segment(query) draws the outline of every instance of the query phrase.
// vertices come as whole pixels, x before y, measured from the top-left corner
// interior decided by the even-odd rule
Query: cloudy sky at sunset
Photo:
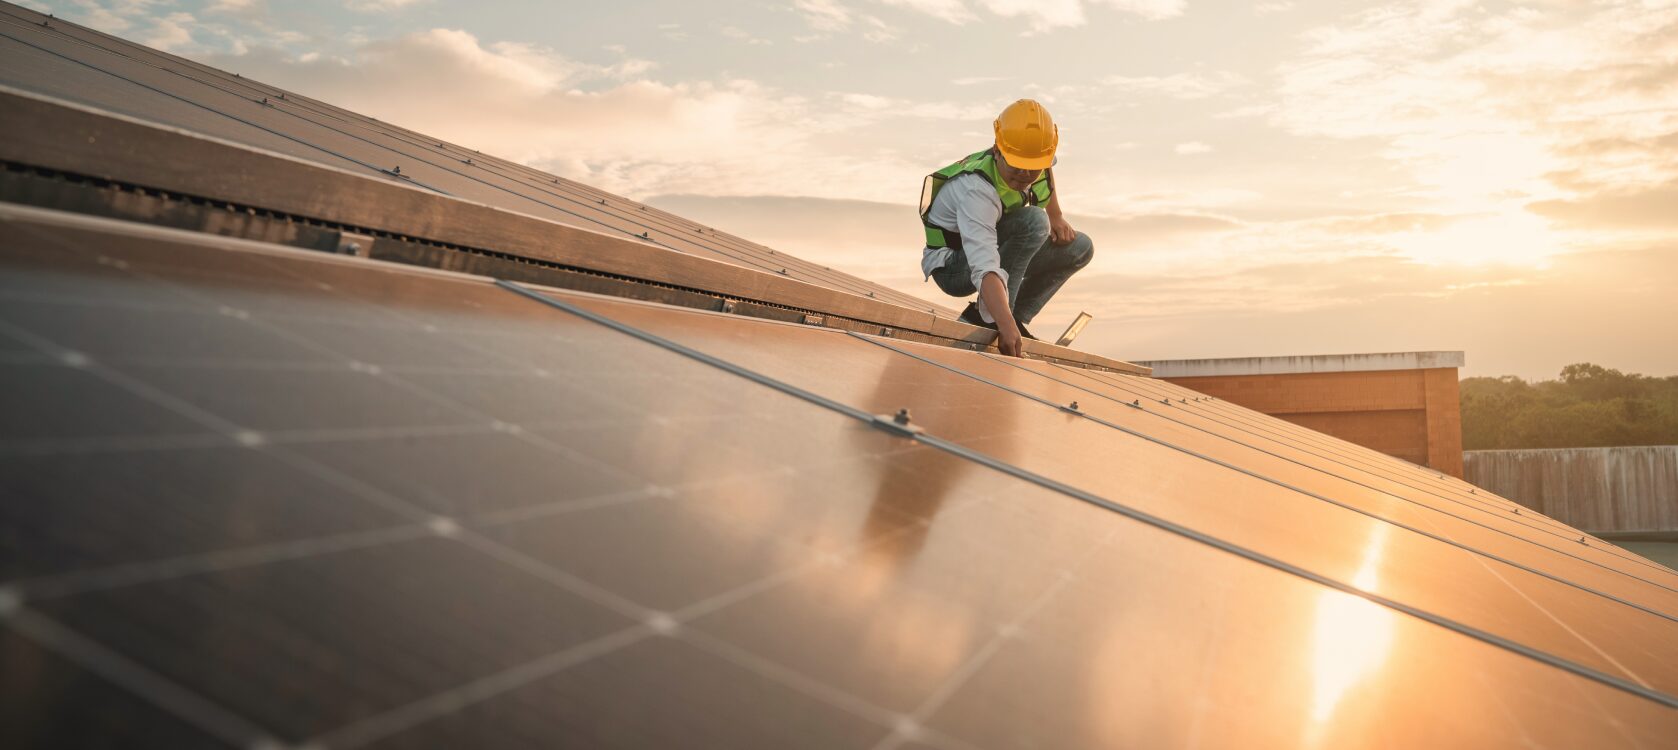
[[[770,245],[937,301],[938,289],[918,278],[919,229],[914,210],[922,175],[986,145],[995,112],[1022,95],[1045,102],[1063,130],[1057,183],[1074,226],[1094,237],[1098,256],[1032,327],[1053,333],[1081,309],[1096,315],[1079,348],[1128,359],[1459,349],[1467,351],[1467,374],[1547,378],[1577,360],[1662,376],[1678,370],[1678,0],[1433,2],[1118,0],[624,0],[608,3],[417,0],[23,0],[24,5],[654,204]]]

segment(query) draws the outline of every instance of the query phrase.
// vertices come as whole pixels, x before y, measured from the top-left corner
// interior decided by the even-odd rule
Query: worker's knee
[[[1075,237],[1066,247],[1066,252],[1075,269],[1081,269],[1087,266],[1094,257],[1093,242],[1088,235],[1082,232],[1075,232]]]

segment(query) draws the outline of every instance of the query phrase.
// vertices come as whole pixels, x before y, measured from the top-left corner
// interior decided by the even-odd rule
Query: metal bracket
[[[913,438],[925,432],[923,428],[911,423],[907,410],[905,408],[894,415],[879,414],[873,415],[871,424],[875,427],[902,437]]]
[[[372,248],[375,238],[369,235],[339,231],[334,252],[340,254],[366,258],[370,257]]]

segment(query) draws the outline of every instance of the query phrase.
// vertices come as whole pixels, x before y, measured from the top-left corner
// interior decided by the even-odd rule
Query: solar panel
[[[6,443],[7,524],[58,542],[6,547],[7,662],[32,666],[0,683],[19,736],[49,742],[141,736],[184,746],[278,742],[336,747],[505,744],[980,747],[1351,742],[1376,734],[1400,744],[1501,742],[1520,735],[1628,746],[1659,743],[1675,719],[1659,702],[1123,515],[935,446],[939,435],[1070,480],[1090,480],[1021,441],[1066,431],[1117,456],[1102,468],[1128,482],[1114,499],[1135,503],[1166,479],[1193,484],[1175,502],[1242,501],[1200,470],[1184,471],[1119,432],[844,334],[548,292],[556,299],[836,398],[861,412],[905,405],[930,437],[915,440],[474,279],[277,252],[189,235],[130,236],[114,224],[11,213],[0,237],[7,251],[0,331],[43,356],[5,365],[7,386],[28,372],[88,377],[86,390],[39,397],[45,409],[72,414],[92,395],[99,405],[143,404],[184,421],[160,434],[204,442],[112,442],[103,425],[43,434],[41,421],[12,422]],[[1382,594],[1443,605],[1439,591],[1408,591],[1401,568],[1444,557],[1367,518],[1348,537],[1340,570]],[[385,398],[318,402],[265,374],[330,371],[381,385]],[[217,359],[173,339],[184,329],[209,341],[242,339],[235,356]],[[122,337],[90,335],[101,318],[122,327]],[[522,418],[556,408],[565,416],[545,425]],[[156,340],[175,360],[148,354],[143,342]],[[1621,734],[1582,734],[1611,720]],[[343,427],[349,407],[364,428]]]

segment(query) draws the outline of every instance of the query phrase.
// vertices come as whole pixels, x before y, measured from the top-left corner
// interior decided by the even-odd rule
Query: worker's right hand
[[[997,321],[998,334],[997,345],[1001,354],[1012,357],[1020,357],[1022,349],[1022,339],[1016,325],[1011,321]]]

